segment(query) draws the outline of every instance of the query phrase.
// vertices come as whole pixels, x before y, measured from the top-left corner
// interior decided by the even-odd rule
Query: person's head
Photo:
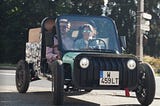
[[[70,29],[71,26],[70,21],[69,23],[67,19],[60,19],[60,30],[62,35],[66,35],[66,34]]]
[[[93,34],[92,34],[94,31],[93,27],[89,24],[84,24],[81,31],[82,31],[83,38],[86,40],[90,40],[88,39],[91,38]]]
[[[53,19],[47,19],[44,24],[44,29],[45,27],[46,31],[51,32],[53,31],[53,27],[55,24]]]

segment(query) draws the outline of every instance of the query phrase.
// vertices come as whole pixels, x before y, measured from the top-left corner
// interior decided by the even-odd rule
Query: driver
[[[84,24],[81,29],[79,33],[83,35],[80,35],[83,37],[75,41],[75,43],[74,48],[77,49],[84,49],[88,48],[89,40],[92,39],[94,31],[93,27],[89,24]]]
[[[69,50],[73,49],[73,40],[69,32],[70,32],[71,24],[67,19],[60,19],[60,30],[61,34],[62,42],[64,49]]]

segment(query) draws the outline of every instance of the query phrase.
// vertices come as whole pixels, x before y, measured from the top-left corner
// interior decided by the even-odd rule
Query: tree
[[[111,12],[110,13],[108,12],[105,14],[107,15],[115,20],[115,21],[117,25],[118,31],[120,36],[126,36],[127,40],[127,52],[132,53],[136,54],[135,53],[135,45],[136,41],[135,43],[136,35],[135,37],[136,31],[136,9],[137,9],[135,0],[110,0],[108,4],[108,6]]]
[[[107,11],[106,14],[107,15],[114,19],[117,25],[119,33],[119,35],[125,35],[127,38],[127,43],[128,47],[127,51],[130,53],[135,53],[136,47],[135,48],[136,40],[136,18],[137,4],[138,0],[109,0],[108,6],[110,11]],[[143,0],[145,1],[144,6],[144,11],[152,15],[151,26],[151,31],[147,33],[148,41],[147,45],[144,45],[144,54],[151,55],[151,56],[155,56],[159,55],[160,49],[158,45],[160,44],[159,40],[160,36],[160,1],[158,0]]]
[[[160,2],[159,0],[155,0],[149,1],[151,0],[145,0],[145,11],[151,14],[152,15],[151,26],[151,30],[148,34],[147,37],[148,35],[148,43],[145,47],[145,49],[144,49],[146,54],[157,57],[158,56],[160,56],[160,49],[159,44],[160,46],[160,39],[159,41],[160,37]]]
[[[28,29],[34,27],[40,27],[41,22],[43,18],[47,16],[51,16],[56,17],[63,14],[71,14],[92,15],[96,15],[98,16],[102,14],[102,10],[101,8],[105,2],[102,0],[47,0],[1,0],[0,3],[0,11],[1,9],[0,16],[0,33],[1,31],[0,40],[0,63],[8,62],[15,63],[21,58],[24,57],[25,47],[25,42],[27,41],[28,35]],[[112,18],[116,22],[118,30],[120,36],[122,35],[127,37],[127,46],[128,44],[127,52],[131,53],[135,53],[136,35],[136,18],[137,4],[137,0],[109,0],[107,7],[106,15]],[[147,54],[154,56],[159,56],[160,48],[159,49],[160,41],[160,1],[158,0],[145,0],[145,12],[150,13],[153,17],[151,21],[151,30],[148,34],[148,42],[144,49],[144,53]]]
[[[48,9],[47,2],[42,0],[34,0],[30,1],[26,0],[1,0],[0,7],[1,10],[0,15],[0,24],[1,22],[0,30],[1,34],[0,39],[1,44],[0,45],[0,61],[1,63],[6,62],[13,63],[17,62],[20,58],[24,57],[25,45],[25,43],[27,40],[28,29],[32,27],[36,27],[40,26],[40,23],[42,19],[46,16],[48,16],[48,12],[45,11]],[[45,7],[44,5],[45,3]]]
[[[29,28],[36,27],[40,27],[40,24],[43,18],[47,16],[51,16],[56,17],[62,14],[85,14],[92,15],[90,14],[100,15],[101,13],[101,6],[102,0],[98,1],[90,0],[81,0],[83,1],[75,0],[30,0],[32,1],[26,0],[1,0],[0,3],[0,10],[1,8],[0,17],[0,25],[1,23],[0,30],[1,34],[0,37],[0,63],[15,63],[20,59],[24,57],[25,53],[25,44],[28,39],[28,32]]]

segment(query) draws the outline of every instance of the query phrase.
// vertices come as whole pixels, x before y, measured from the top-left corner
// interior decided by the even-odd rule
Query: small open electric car
[[[95,89],[112,90],[123,90],[127,87],[130,91],[134,91],[139,102],[143,105],[147,105],[151,104],[154,98],[155,94],[155,80],[153,70],[149,64],[138,61],[135,55],[128,54],[124,54],[122,48],[124,48],[125,44],[117,32],[116,26],[114,22],[111,18],[107,17],[99,16],[84,16],[68,15],[64,15],[58,17],[55,21],[56,34],[52,35],[57,39],[58,43],[58,49],[60,53],[60,58],[54,61],[50,64],[46,58],[46,43],[45,22],[48,20],[52,20],[52,18],[45,18],[42,22],[41,28],[37,28],[29,30],[29,38],[26,44],[26,54],[25,59],[18,62],[16,73],[16,86],[19,93],[25,93],[27,90],[31,81],[39,80],[41,75],[52,81],[53,104],[58,105],[63,104],[64,93],[72,90],[80,92],[82,90],[88,92]],[[50,38],[54,41],[56,39]]]

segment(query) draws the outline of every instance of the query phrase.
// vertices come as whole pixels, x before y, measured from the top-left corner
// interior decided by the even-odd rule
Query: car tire
[[[52,87],[53,101],[54,105],[62,105],[64,100],[64,77],[63,68],[62,61],[60,60],[56,60],[55,63],[54,61],[52,65],[54,66],[51,66],[52,70],[51,68],[52,74]]]
[[[147,106],[151,104],[154,98],[155,94],[155,80],[153,72],[153,70],[150,66],[149,64],[145,63],[141,63],[139,67],[140,76],[138,77],[140,77],[138,86],[136,90],[136,96],[139,102],[143,105]]]
[[[15,75],[16,81],[16,86],[19,93],[26,93],[26,92],[28,89],[30,81],[30,76],[29,67],[27,62],[23,60],[20,60],[17,65],[16,72],[16,77]]]

